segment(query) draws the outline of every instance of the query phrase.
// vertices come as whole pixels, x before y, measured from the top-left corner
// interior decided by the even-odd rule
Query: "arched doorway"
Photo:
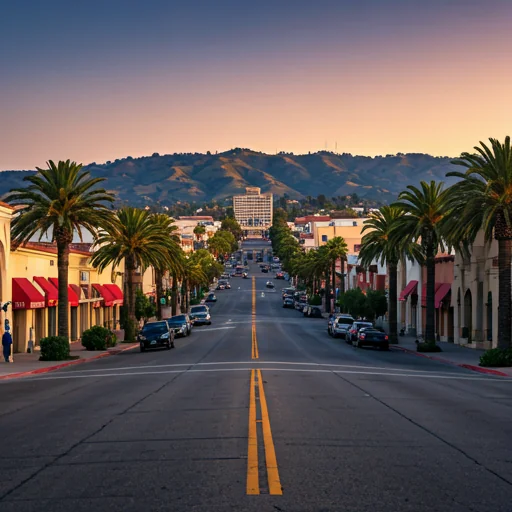
[[[493,312],[492,307],[493,309],[492,300],[492,292],[490,291],[488,292],[486,308],[487,313],[486,318],[487,318],[486,323],[486,337],[487,341],[491,341],[492,343],[493,335],[492,331],[493,319]]]
[[[472,296],[471,291],[472,290],[468,289],[465,294],[464,299],[464,309],[465,325],[463,329],[463,338],[467,338],[469,343],[471,343],[472,327],[473,322],[472,321]]]

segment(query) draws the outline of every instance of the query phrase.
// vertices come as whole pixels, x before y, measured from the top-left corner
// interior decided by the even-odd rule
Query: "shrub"
[[[424,342],[422,343],[418,343],[417,347],[417,351],[420,352],[441,352],[442,350],[440,346],[434,343],[428,343]]]
[[[116,337],[114,333],[108,329],[97,325],[85,331],[82,336],[82,345],[88,350],[105,350],[109,347],[115,346],[117,341]]]
[[[309,305],[312,305],[319,306],[322,304],[322,300],[320,296],[318,295],[313,295],[309,301]]]
[[[508,367],[512,366],[512,348],[504,349],[495,348],[486,351],[480,358],[480,362],[479,365],[485,367]]]
[[[62,336],[49,336],[40,340],[41,353],[40,358],[41,361],[60,361],[70,359],[70,349],[68,339]]]

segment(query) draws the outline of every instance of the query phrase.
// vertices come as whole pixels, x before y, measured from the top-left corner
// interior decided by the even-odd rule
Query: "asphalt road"
[[[298,312],[281,308],[280,287],[274,292],[264,289],[267,276],[254,268],[253,279],[232,278],[232,290],[217,292],[219,302],[212,308],[213,326],[195,328],[191,337],[177,340],[175,351],[130,352],[50,374],[0,383],[0,512],[179,511],[315,511],[394,512],[447,511],[510,512],[512,508],[512,380],[485,376],[400,352],[357,349],[326,335],[326,320],[303,318]]]

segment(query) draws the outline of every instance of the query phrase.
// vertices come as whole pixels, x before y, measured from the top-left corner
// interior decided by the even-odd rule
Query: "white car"
[[[336,318],[334,322],[332,327],[332,331],[333,337],[342,337],[346,339],[350,340],[349,332],[354,322],[354,318],[348,315],[344,315]]]

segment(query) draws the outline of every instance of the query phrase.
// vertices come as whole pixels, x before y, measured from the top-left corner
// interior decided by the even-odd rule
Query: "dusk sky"
[[[91,0],[80,2],[57,0],[5,0],[0,11],[0,169],[32,169],[48,160],[71,159],[85,164],[154,153],[222,151],[238,146],[271,153],[283,150],[298,153],[328,149],[371,156],[399,152],[426,152],[436,155],[456,156],[490,137],[502,138],[512,132],[512,0],[261,0],[255,1]]]

